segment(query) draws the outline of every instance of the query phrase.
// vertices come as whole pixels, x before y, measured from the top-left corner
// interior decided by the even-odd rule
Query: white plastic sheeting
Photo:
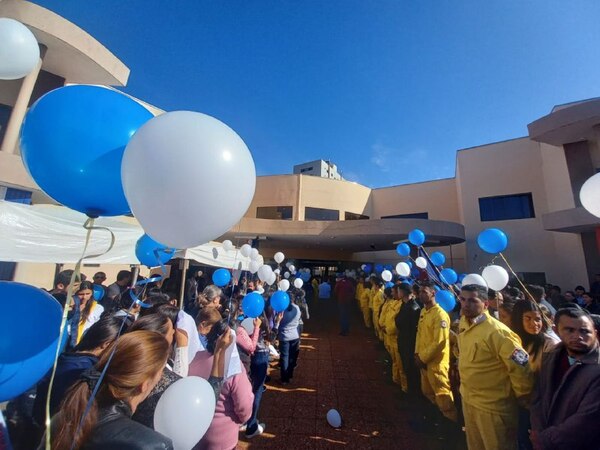
[[[87,231],[82,227],[87,218],[84,214],[57,205],[38,205],[30,206],[0,200],[0,261],[51,263],[74,263],[81,259]],[[85,263],[110,264],[140,264],[135,255],[135,244],[144,231],[133,219],[122,217],[100,217],[93,222],[95,227],[109,228],[115,236],[114,246],[108,253],[96,258],[86,258]],[[206,265],[247,270],[250,259],[242,256],[237,249],[226,252],[220,243],[212,242],[190,249],[176,251],[175,257],[193,260]],[[86,254],[90,255],[102,253],[109,247],[111,238],[107,230],[93,230]]]

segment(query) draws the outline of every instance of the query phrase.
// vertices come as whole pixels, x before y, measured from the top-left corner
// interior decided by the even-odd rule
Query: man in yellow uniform
[[[383,320],[382,327],[384,334],[384,342],[392,361],[392,374],[393,380],[396,384],[400,385],[403,391],[407,393],[407,385],[406,378],[404,374],[398,348],[398,335],[396,323],[396,318],[402,305],[398,292],[398,285],[392,288],[392,298],[385,304],[388,306],[384,314],[382,311]]]
[[[436,303],[434,285],[428,282],[423,282],[420,287],[419,297],[424,306],[421,312],[418,325],[415,349],[415,363],[421,372],[421,386],[423,394],[434,404],[436,404],[442,414],[453,422],[457,422],[457,412],[453,402],[453,396],[451,391],[449,378],[450,348],[449,332],[450,322],[448,314]]]
[[[533,376],[528,363],[528,355],[523,349],[519,337],[501,322],[492,318],[487,312],[489,302],[487,288],[476,285],[462,286],[460,298],[462,315],[460,323],[458,339],[459,353],[458,366],[461,382],[460,390],[461,394],[468,448],[472,450],[517,450],[518,404],[526,405],[533,386]]]
[[[379,325],[379,318],[380,312],[384,302],[383,291],[383,283],[382,279],[376,276],[372,276],[371,279],[372,286],[371,307],[373,326],[375,330],[375,335],[382,341],[381,331]]]
[[[372,316],[370,306],[372,290],[370,281],[366,281],[360,299],[360,308],[363,315],[364,323],[367,328],[372,328]]]
[[[355,293],[355,298],[357,301],[359,308],[361,307],[361,297],[364,290],[364,288],[365,280],[363,276],[360,276],[357,283]]]

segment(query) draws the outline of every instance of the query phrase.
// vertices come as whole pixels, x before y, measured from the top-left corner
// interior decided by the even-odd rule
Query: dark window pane
[[[7,188],[5,196],[5,200],[17,203],[31,204],[32,193],[28,191],[12,188]]]
[[[322,208],[318,208],[306,207],[305,210],[305,220],[310,221],[310,220],[321,221],[335,221],[339,220],[339,211],[337,210],[326,209]]]
[[[400,218],[413,219],[411,218],[418,219],[428,219],[428,213],[426,212],[422,212],[420,213],[415,213],[403,214],[393,215],[383,216],[380,218],[385,219],[391,219]]]
[[[513,220],[516,219],[531,218],[535,217],[534,207],[531,193],[519,194],[493,197],[479,198],[480,215],[481,221]]]
[[[12,107],[8,106],[9,105],[0,104],[0,143],[2,142],[5,134],[7,125],[11,115]]]
[[[282,220],[292,220],[293,212],[293,206],[274,206],[272,207],[257,207],[257,213],[256,217],[261,219]]]
[[[12,281],[13,279],[14,274],[16,266],[16,262],[0,262],[0,280],[5,281]]]
[[[345,220],[368,220],[369,218],[369,216],[365,215],[348,212],[345,212]]]
[[[309,167],[307,168],[302,168],[300,171],[300,173],[309,172],[307,171],[312,171],[313,169],[313,167]]]

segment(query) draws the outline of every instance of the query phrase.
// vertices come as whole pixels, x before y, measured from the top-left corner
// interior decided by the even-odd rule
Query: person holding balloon
[[[158,333],[147,331],[138,331],[124,335],[106,349],[95,366],[84,373],[67,394],[59,413],[52,418],[51,449],[56,450],[78,450],[83,449],[126,448],[134,450],[160,449],[173,450],[172,440],[130,418],[138,406],[148,395],[159,380],[169,355],[170,347],[165,338]],[[91,409],[87,411],[88,403],[105,367],[106,371],[96,396],[92,399]]]
[[[450,385],[449,375],[450,353],[450,341],[449,337],[450,319],[448,315],[436,301],[434,285],[429,282],[421,282],[419,295],[424,307],[421,311],[417,332],[414,358],[416,366],[421,370],[421,386],[422,392],[429,401],[438,407],[439,411],[452,422],[456,422],[458,418],[456,409],[453,402],[453,397]]]
[[[76,343],[78,344],[86,331],[95,323],[99,320],[105,309],[94,299],[93,294],[94,292],[92,283],[88,281],[82,281],[76,294],[79,299],[79,320],[77,328],[71,330],[71,333],[76,333]]]
[[[301,316],[301,312],[298,306],[288,300],[287,305],[278,306],[276,301],[278,296],[274,299],[277,293],[282,291],[276,291],[271,298],[271,305],[276,313],[275,321],[273,330],[277,335],[279,343],[281,383],[285,385],[289,384],[293,378],[296,365],[299,353],[300,336],[298,331],[298,327]],[[283,310],[281,308],[285,306]]]

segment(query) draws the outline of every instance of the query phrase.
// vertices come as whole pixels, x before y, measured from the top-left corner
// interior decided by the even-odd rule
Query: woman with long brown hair
[[[109,448],[138,450],[155,449],[173,449],[172,443],[170,439],[134,421],[130,418],[137,407],[148,395],[160,378],[168,357],[170,347],[166,339],[158,333],[149,331],[136,331],[121,336],[117,341],[107,348],[94,368],[84,373],[81,380],[74,384],[61,405],[59,413],[52,419],[52,450],[96,450]],[[102,372],[108,363],[107,369],[98,391],[86,415],[88,402]]]
[[[93,296],[93,284],[88,281],[82,281],[76,294],[78,296],[80,304],[80,315],[77,329],[72,331],[77,333],[76,343],[78,344],[86,331],[95,323],[99,320],[104,310],[103,306],[99,305]]]

